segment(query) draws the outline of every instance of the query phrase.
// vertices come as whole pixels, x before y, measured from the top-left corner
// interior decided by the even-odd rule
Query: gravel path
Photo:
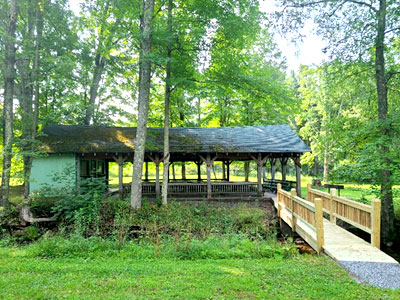
[[[398,263],[369,262],[361,261],[339,261],[339,264],[359,281],[362,283],[366,283],[370,285],[382,288],[400,289],[400,264]]]

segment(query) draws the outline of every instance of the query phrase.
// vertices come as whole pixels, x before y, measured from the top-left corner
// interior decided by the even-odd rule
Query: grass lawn
[[[354,281],[339,267],[326,257],[298,256],[294,258],[203,260],[190,261],[166,259],[138,260],[115,257],[91,259],[75,258],[43,259],[23,257],[22,251],[3,247],[0,251],[0,299],[341,299],[400,299],[400,290],[386,290],[360,285]]]

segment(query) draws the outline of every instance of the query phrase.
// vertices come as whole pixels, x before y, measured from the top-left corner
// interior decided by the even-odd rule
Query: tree
[[[167,22],[168,32],[167,59],[166,67],[165,86],[165,97],[164,128],[164,149],[163,158],[164,160],[162,190],[162,204],[167,205],[168,189],[169,157],[170,156],[169,149],[169,122],[171,87],[171,69],[172,47],[172,8],[173,2],[172,0],[168,0],[168,18]]]
[[[330,42],[329,48],[325,50],[330,51],[331,56],[340,58],[345,61],[360,60],[374,60],[378,113],[378,121],[379,130],[383,138],[376,146],[376,155],[381,158],[377,180],[380,184],[382,205],[382,242],[389,244],[393,236],[394,228],[394,215],[392,185],[392,178],[390,168],[391,163],[387,155],[382,155],[390,150],[389,146],[392,141],[393,131],[388,113],[388,99],[387,90],[388,78],[385,62],[385,44],[389,42],[388,35],[393,35],[400,30],[400,21],[398,16],[399,2],[391,0],[375,0],[369,1],[357,0],[323,0],[319,1],[303,0],[281,0],[280,2],[284,8],[278,14],[286,23],[285,30],[293,30],[303,25],[306,19],[313,18],[315,23],[319,26],[317,32]]]
[[[16,34],[17,12],[17,0],[10,0],[10,6],[6,38],[6,51],[4,77],[4,86],[3,125],[3,158],[2,181],[2,186],[1,205],[7,210],[9,199],[10,176],[12,152],[13,128],[13,105],[14,91],[15,69],[15,60],[16,48],[15,44]]]
[[[135,145],[131,194],[131,209],[141,208],[142,182],[141,180],[145,149],[147,128],[148,112],[150,94],[151,74],[152,29],[153,25],[154,4],[154,0],[142,0],[138,2],[141,5],[142,11],[140,18],[140,40],[139,63],[139,81],[138,86],[139,90],[138,95],[138,122],[136,134]]]

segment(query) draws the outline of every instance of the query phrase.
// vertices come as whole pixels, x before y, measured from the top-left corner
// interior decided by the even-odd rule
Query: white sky
[[[290,37],[286,38],[278,35],[275,36],[275,40],[283,55],[287,58],[288,72],[293,71],[297,71],[301,65],[306,65],[319,64],[328,57],[322,52],[322,50],[325,44],[318,36],[312,33],[312,31],[314,24],[310,22],[306,26],[302,33],[306,36],[305,37],[302,42],[298,42],[297,45],[290,41]],[[275,4],[275,0],[260,0],[261,11],[271,13],[276,9]],[[78,15],[80,10],[79,4],[85,0],[69,0],[71,8]]]
[[[320,64],[325,59],[327,59],[327,55],[322,52],[322,50],[326,44],[320,37],[312,33],[313,27],[317,26],[311,22],[307,22],[305,28],[301,33],[304,35],[303,41],[296,44],[290,41],[290,35],[286,38],[276,34],[275,39],[276,42],[283,55],[287,58],[288,71],[297,71],[301,65],[305,65]],[[277,9],[275,5],[275,0],[259,0],[260,2],[261,11],[268,13],[272,13]]]

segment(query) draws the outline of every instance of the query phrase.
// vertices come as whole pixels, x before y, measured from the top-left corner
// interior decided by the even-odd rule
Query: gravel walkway
[[[382,288],[400,289],[400,264],[398,263],[371,262],[360,261],[339,261],[339,264],[352,275],[355,279],[361,283],[366,283],[370,285]]]

